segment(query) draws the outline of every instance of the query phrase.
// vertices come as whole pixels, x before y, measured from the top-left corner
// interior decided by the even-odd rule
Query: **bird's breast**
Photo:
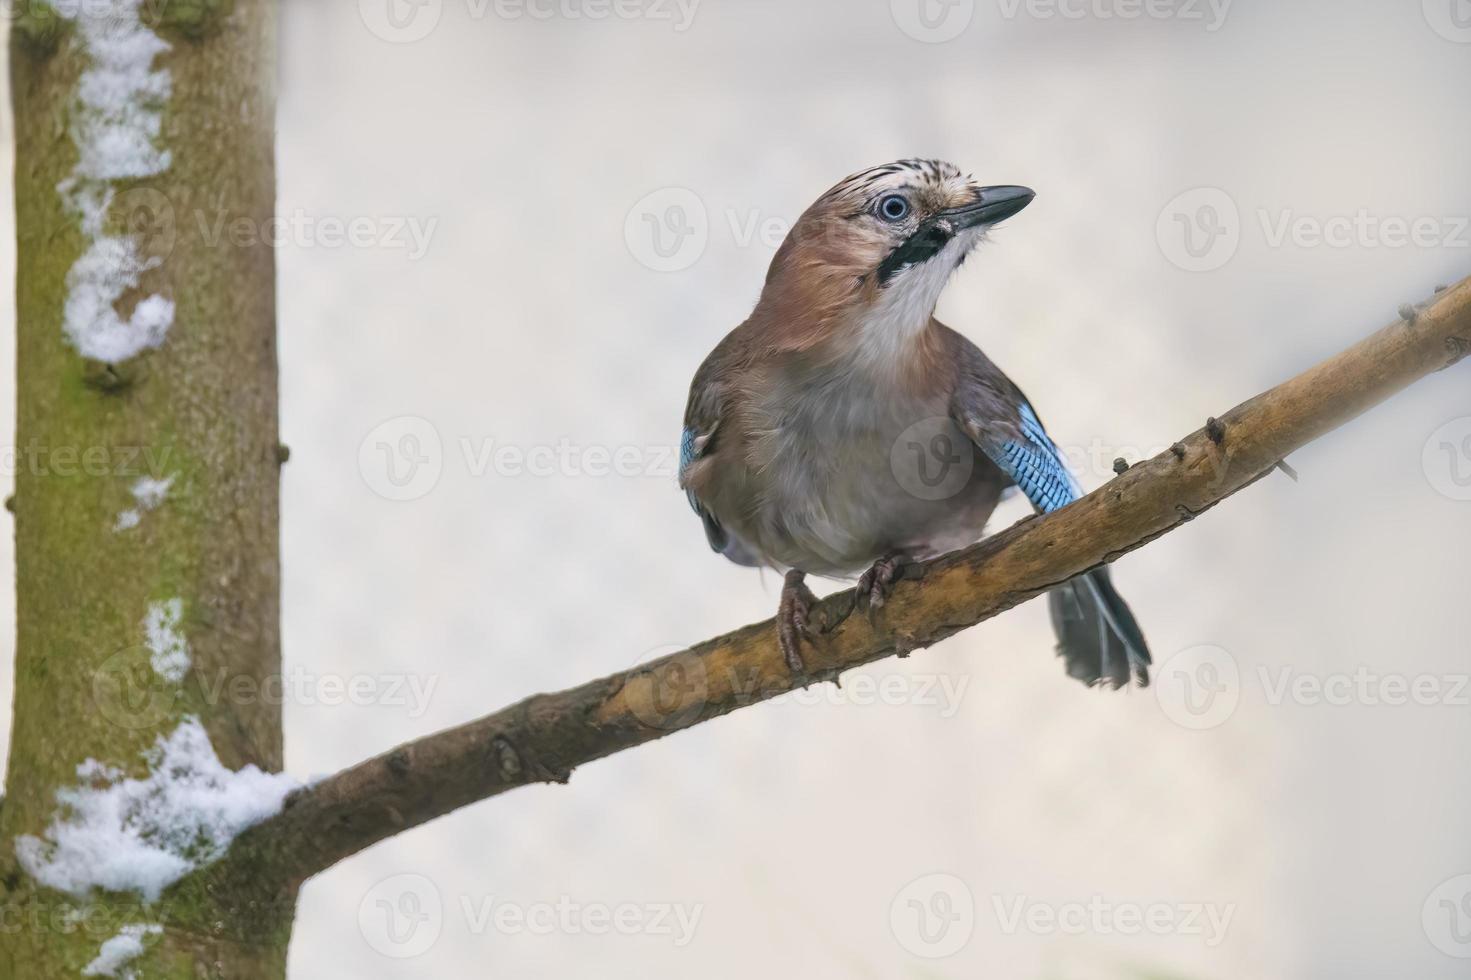
[[[950,419],[948,393],[917,395],[860,375],[775,378],[753,401],[748,458],[753,479],[752,536],[776,564],[824,574],[852,574],[891,552],[921,556],[955,549],[977,539],[1000,491],[1000,475]]]

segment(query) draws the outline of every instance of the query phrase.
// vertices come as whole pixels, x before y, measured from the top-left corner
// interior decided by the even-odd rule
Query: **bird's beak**
[[[1036,194],[1029,188],[1009,185],[979,188],[972,202],[966,205],[939,211],[921,223],[916,231],[885,258],[878,270],[878,283],[881,288],[886,287],[902,271],[928,261],[942,252],[958,233],[967,229],[988,227],[1016,214],[1027,206]]]
[[[1035,192],[1026,186],[1003,185],[980,188],[973,203],[940,212],[937,217],[949,220],[956,230],[993,225],[1020,212],[1035,198]]]

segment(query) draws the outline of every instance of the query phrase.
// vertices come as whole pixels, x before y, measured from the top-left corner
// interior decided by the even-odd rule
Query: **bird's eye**
[[[880,202],[878,210],[880,215],[884,220],[892,222],[901,221],[910,214],[910,205],[905,197],[898,195],[885,196]]]

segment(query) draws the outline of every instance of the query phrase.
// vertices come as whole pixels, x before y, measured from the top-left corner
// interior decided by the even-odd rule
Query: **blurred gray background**
[[[713,557],[674,482],[672,455],[690,375],[710,348],[749,312],[781,232],[813,198],[847,173],[901,156],[943,156],[990,183],[1028,183],[1039,199],[969,262],[943,299],[940,316],[981,344],[1027,390],[1090,489],[1107,480],[1113,457],[1150,455],[1222,411],[1394,319],[1396,307],[1471,272],[1471,4],[1464,0],[863,0],[333,0],[283,3],[279,160],[281,365],[283,386],[285,616],[288,768],[305,779],[543,690],[563,688],[773,613],[779,582]],[[294,977],[463,977],[1279,978],[1464,977],[1471,950],[1471,788],[1466,585],[1471,564],[1471,374],[1463,364],[1292,458],[1302,482],[1271,478],[1115,568],[1162,664],[1154,690],[1109,696],[1064,678],[1042,603],[1025,606],[930,650],[585,767],[567,785],[519,790],[392,839],[308,883],[291,949]],[[13,347],[0,344],[0,432],[13,439]],[[13,647],[13,592],[0,590],[0,643]],[[12,276],[14,240],[3,235],[0,268]],[[362,682],[346,699],[329,680]],[[995,526],[1025,513],[1013,500]]]

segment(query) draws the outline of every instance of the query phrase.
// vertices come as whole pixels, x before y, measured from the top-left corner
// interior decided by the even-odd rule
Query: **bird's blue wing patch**
[[[987,454],[1019,487],[1039,512],[1050,513],[1082,497],[1081,489],[1067,467],[1060,452],[1045,431],[1033,410],[1025,401],[1019,405],[1022,438],[982,447]]]
[[[681,475],[697,457],[697,433],[691,428],[687,427],[682,430],[680,445],[679,470]]]
[[[751,552],[730,535],[726,531],[714,514],[701,504],[694,492],[686,488],[686,496],[691,507],[701,519],[708,542],[713,550],[742,565],[755,566],[761,564]],[[687,469],[709,449],[708,439],[703,440],[693,429],[686,427],[681,433],[679,470],[682,483]]]
[[[1150,656],[1143,634],[1129,609],[1111,585],[1107,569],[1100,566],[1053,589],[1049,601],[1061,653],[1067,660],[1069,673],[1090,683],[1102,681],[1121,687],[1134,675],[1142,686],[1147,685]],[[997,415],[1010,412],[992,401],[990,413],[970,416],[963,423],[974,442],[1025,494],[1038,512],[1051,513],[1082,497],[1082,489],[1069,470],[1062,455],[1025,399],[1016,397],[1013,425],[999,425]]]
[[[682,481],[685,472],[698,456],[697,443],[697,433],[691,428],[687,427],[682,430],[680,445],[679,468],[679,475]],[[686,489],[686,496],[692,508],[703,517],[704,513],[693,493]]]

